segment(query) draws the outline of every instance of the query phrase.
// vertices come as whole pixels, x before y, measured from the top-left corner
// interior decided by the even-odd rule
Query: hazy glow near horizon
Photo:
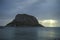
[[[48,19],[50,20],[44,20],[38,22],[46,27],[56,27],[57,22],[58,21],[54,20]]]

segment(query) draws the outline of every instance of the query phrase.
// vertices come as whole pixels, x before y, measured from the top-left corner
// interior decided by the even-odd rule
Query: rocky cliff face
[[[33,16],[25,14],[17,14],[14,20],[5,26],[39,26],[44,27],[42,25],[38,23],[37,19]]]

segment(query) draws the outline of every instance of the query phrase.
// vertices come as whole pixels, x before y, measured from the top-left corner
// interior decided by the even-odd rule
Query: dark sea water
[[[0,40],[60,40],[60,28],[59,27],[55,27],[54,29],[54,27],[50,28],[36,27],[6,27],[4,28],[0,28]]]

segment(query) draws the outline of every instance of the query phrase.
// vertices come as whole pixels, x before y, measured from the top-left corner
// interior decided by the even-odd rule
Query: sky
[[[60,0],[0,0],[0,26],[1,26],[5,25],[13,20],[17,13],[18,14],[24,14],[22,13],[27,14],[35,16],[38,20],[45,20],[49,19],[58,20],[56,21],[60,22]],[[59,25],[60,27],[60,23],[58,23]]]

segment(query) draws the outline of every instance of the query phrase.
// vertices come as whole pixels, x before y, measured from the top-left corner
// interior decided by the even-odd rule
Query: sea
[[[60,40],[60,27],[3,27],[5,28],[0,28],[0,40]]]

